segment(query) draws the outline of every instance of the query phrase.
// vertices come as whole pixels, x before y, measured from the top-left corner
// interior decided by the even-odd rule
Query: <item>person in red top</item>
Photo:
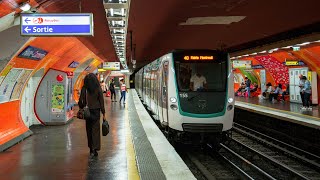
[[[121,103],[122,98],[123,100],[123,104],[125,104],[125,101],[127,90],[126,86],[124,82],[124,79],[121,79],[120,82],[120,87],[121,95],[120,102],[118,103]]]

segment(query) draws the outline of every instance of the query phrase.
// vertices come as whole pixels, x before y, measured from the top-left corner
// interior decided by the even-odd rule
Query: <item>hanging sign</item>
[[[104,62],[103,65],[103,69],[108,70],[120,70],[120,62]]]
[[[21,35],[26,36],[77,36],[82,35],[93,36],[93,13],[70,13],[62,14],[64,13],[58,14],[44,13],[42,14],[21,14]]]
[[[251,69],[251,61],[245,60],[234,60],[233,63],[233,68],[244,68]]]
[[[303,61],[299,60],[286,60],[283,64],[287,66],[306,66],[306,65]]]

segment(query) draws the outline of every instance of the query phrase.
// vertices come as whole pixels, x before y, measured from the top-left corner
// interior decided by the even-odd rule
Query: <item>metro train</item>
[[[153,117],[161,126],[164,129],[168,139],[172,141],[187,141],[194,137],[200,138],[200,142],[206,142],[210,141],[221,142],[229,135],[233,123],[234,109],[233,74],[228,53],[218,50],[176,50],[161,57],[141,68],[135,75],[135,88],[142,102],[151,113]]]

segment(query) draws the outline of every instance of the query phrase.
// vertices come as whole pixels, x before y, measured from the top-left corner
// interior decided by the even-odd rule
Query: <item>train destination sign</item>
[[[60,14],[50,14],[52,13],[47,14],[43,13],[44,14],[21,14],[21,35],[26,36],[93,36],[93,17],[92,13],[82,13],[74,14],[76,13]]]
[[[191,56],[184,56],[184,60],[213,60],[214,58],[214,56],[197,56],[193,55]]]

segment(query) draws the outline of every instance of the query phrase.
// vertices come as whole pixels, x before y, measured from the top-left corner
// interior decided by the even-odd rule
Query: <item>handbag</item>
[[[86,104],[84,108],[79,110],[77,114],[77,118],[81,119],[85,119],[86,120],[90,118],[90,111],[88,106],[87,105],[87,90],[85,93],[86,98],[85,100],[85,104]]]
[[[104,120],[103,119],[102,128],[102,132],[103,136],[107,136],[109,132],[109,125],[108,121]]]

